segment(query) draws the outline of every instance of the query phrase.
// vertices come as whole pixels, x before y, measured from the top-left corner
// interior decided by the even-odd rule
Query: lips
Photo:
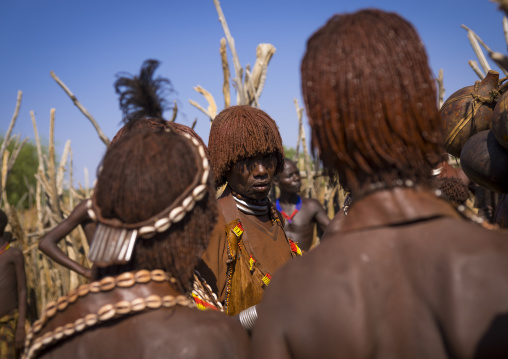
[[[254,186],[252,186],[255,191],[261,192],[265,192],[270,190],[270,182],[257,182],[252,185]]]

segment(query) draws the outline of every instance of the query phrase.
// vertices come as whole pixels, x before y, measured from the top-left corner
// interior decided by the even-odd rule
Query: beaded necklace
[[[291,215],[288,215],[281,207],[279,199],[276,200],[276,207],[277,209],[288,222],[288,223],[292,223],[292,220],[295,215],[301,210],[302,206],[302,200],[300,196],[298,195],[297,194],[298,199],[297,200],[296,206],[294,210]]]
[[[1,247],[0,248],[0,255],[6,252],[10,247],[10,243],[8,242],[6,243]]]

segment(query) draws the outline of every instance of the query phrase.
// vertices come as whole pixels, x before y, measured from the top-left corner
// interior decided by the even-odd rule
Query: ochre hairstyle
[[[189,140],[173,131],[135,131],[122,137],[109,148],[102,162],[102,169],[99,175],[95,192],[96,202],[105,218],[115,218],[125,223],[135,223],[146,220],[159,213],[172,204],[175,199],[191,184],[198,171],[196,162],[199,157],[197,149]],[[191,290],[194,267],[208,243],[210,234],[216,221],[217,211],[212,177],[210,175],[208,192],[204,198],[196,203],[192,211],[186,214],[183,220],[171,226],[166,232],[160,233],[149,239],[137,238],[132,260],[127,265],[116,265],[98,269],[95,275],[96,280],[108,275],[115,275],[129,270],[148,269],[162,269],[171,273],[178,281],[182,290],[187,291]],[[202,162],[198,160],[200,167]]]
[[[312,131],[312,144],[317,148],[325,166],[338,172],[340,184],[354,191],[367,190],[373,182],[383,182],[388,188],[401,180],[411,180],[416,183],[422,183],[428,179],[442,152],[440,145],[443,127],[438,111],[435,86],[424,47],[417,33],[411,24],[398,15],[377,10],[364,10],[351,14],[335,15],[307,41],[307,48],[301,66],[303,95]]]
[[[275,174],[279,173],[283,170],[284,162],[284,154],[281,137],[277,126],[274,120],[262,110],[246,105],[239,105],[230,107],[220,112],[215,118],[212,124],[208,143],[208,147],[211,164],[215,177],[216,186],[219,187],[226,183],[226,176],[234,163],[240,160],[259,155],[275,154],[277,158],[277,165]]]
[[[110,144],[112,145],[125,135],[130,132],[147,130],[150,131],[163,131],[168,128],[180,134],[186,133],[197,139],[202,146],[206,149],[207,147],[202,139],[192,128],[182,124],[174,122],[167,121],[163,119],[147,117],[143,118],[135,119],[130,121],[119,130],[112,139]]]

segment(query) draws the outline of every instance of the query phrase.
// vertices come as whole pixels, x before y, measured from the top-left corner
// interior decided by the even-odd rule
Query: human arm
[[[312,198],[312,204],[314,208],[315,212],[314,218],[315,222],[319,225],[322,231],[324,231],[330,222],[330,219],[322,205],[316,200]]]
[[[70,215],[42,238],[39,244],[39,249],[49,257],[58,263],[68,268],[89,279],[91,278],[91,270],[82,266],[82,265],[69,258],[58,246],[58,242],[64,238],[78,226],[80,225],[84,226],[85,232],[89,232],[85,228],[94,225],[87,213],[87,200],[84,200],[74,208]]]
[[[19,313],[15,336],[15,341],[17,349],[22,349],[24,345],[25,337],[25,324],[26,314],[27,300],[26,277],[23,253],[18,250],[14,253],[14,263],[16,274],[18,297],[18,313]]]

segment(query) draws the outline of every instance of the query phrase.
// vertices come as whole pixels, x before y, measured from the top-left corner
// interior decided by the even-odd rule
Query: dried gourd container
[[[493,113],[492,124],[492,131],[496,139],[501,146],[508,150],[508,96],[507,85],[505,84],[500,89],[500,93],[502,93],[496,105]]]
[[[485,188],[500,193],[508,193],[508,151],[499,145],[491,130],[486,130],[473,135],[465,144],[460,155],[461,167],[464,172],[472,181]]]
[[[463,146],[470,137],[479,132],[490,129],[495,105],[497,100],[499,79],[499,73],[495,71],[490,70],[487,75],[481,82],[477,81],[474,86],[470,86],[460,89],[450,96],[440,109],[440,113],[445,123],[445,141],[444,146],[446,151],[456,157],[459,157]]]

